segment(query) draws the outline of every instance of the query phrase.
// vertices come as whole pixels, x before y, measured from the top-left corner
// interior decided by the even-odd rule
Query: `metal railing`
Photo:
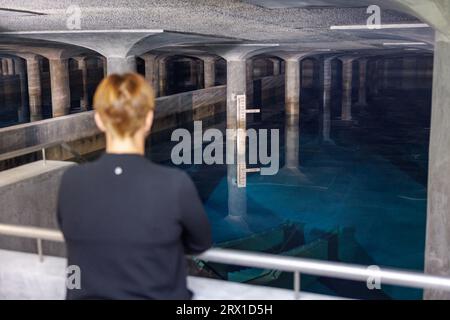
[[[61,146],[64,149],[70,153],[80,162],[84,162],[85,160],[81,154],[76,151],[69,145],[63,141],[57,141],[55,142],[41,144],[25,148],[20,149],[6,153],[0,154],[0,161],[2,161],[14,158],[28,154],[36,152],[41,152],[44,165],[46,161],[46,149],[53,147]]]
[[[282,256],[271,254],[251,252],[226,249],[213,248],[195,257],[198,259],[217,263],[267,269],[272,269],[287,272],[292,272],[294,275],[294,295],[295,299],[299,299],[300,287],[300,277],[301,273],[310,275],[357,281],[366,282],[370,279],[378,279],[383,284],[422,289],[430,289],[450,291],[450,278],[428,275],[416,272],[404,271],[392,269],[375,269],[363,266],[343,263],[322,261],[295,257]],[[14,225],[0,224],[0,235],[14,236],[27,238],[36,239],[37,243],[37,251],[41,260],[43,259],[42,242],[44,240],[60,242],[65,242],[61,231],[36,227],[20,226]]]

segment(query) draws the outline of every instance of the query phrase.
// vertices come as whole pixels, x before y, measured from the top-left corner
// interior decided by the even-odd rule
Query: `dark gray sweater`
[[[68,252],[68,265],[79,265],[81,272],[81,289],[67,290],[67,299],[190,299],[191,294],[186,285],[186,269],[185,254],[197,254],[208,249],[211,245],[211,235],[209,223],[195,187],[188,175],[177,169],[167,168],[153,163],[142,156],[129,154],[105,154],[95,162],[70,168],[64,174],[61,183],[58,207],[58,221],[65,238]]]

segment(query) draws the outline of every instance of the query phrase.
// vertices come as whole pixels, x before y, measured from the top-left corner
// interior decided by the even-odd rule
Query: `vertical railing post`
[[[46,152],[45,148],[42,148],[42,154],[43,164],[46,165]]]
[[[37,242],[37,252],[39,257],[39,261],[42,262],[43,262],[43,254],[42,243],[42,239],[37,238],[36,240]]]
[[[299,271],[295,271],[294,274],[294,296],[295,300],[298,300],[300,296],[300,284],[301,286],[300,279],[300,273]]]

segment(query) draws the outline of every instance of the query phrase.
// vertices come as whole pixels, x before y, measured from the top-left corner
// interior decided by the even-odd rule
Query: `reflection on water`
[[[345,123],[328,118],[338,110],[327,110],[325,115],[313,106],[318,103],[303,102],[301,118],[285,118],[282,105],[266,108],[258,122],[247,121],[250,128],[280,129],[280,172],[274,176],[248,175],[245,194],[246,212],[233,219],[228,216],[230,206],[241,206],[230,201],[226,165],[197,165],[183,166],[196,183],[211,221],[215,243],[220,246],[337,261],[418,270],[423,270],[425,234],[427,171],[430,106],[429,92],[393,93],[381,99],[369,101],[363,112],[354,107],[355,122]],[[368,291],[364,284],[323,278],[303,277],[302,289],[316,292],[362,298],[421,298],[421,291],[384,286],[382,291]],[[208,266],[210,274],[231,280],[280,286],[292,288],[292,276],[270,270],[245,269]],[[171,142],[152,142],[152,160],[170,165]],[[224,131],[225,121],[214,121],[213,126]]]

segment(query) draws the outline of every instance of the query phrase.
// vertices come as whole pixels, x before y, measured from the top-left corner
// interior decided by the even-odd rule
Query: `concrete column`
[[[69,113],[70,107],[70,93],[69,78],[68,59],[49,59],[50,71],[51,90],[52,102],[52,113],[53,117],[63,116]]]
[[[383,65],[384,70],[383,75],[384,80],[383,83],[383,89],[389,89],[390,81],[390,69],[389,60],[387,59],[385,59]]]
[[[434,63],[433,58],[429,58],[431,59],[428,59],[428,64],[427,64],[428,66],[426,70],[426,76],[425,74],[426,79],[432,78],[433,77]]]
[[[323,68],[323,103],[322,126],[322,142],[332,142],[331,137],[331,101],[332,79],[332,59],[324,59]]]
[[[197,68],[197,89],[201,89],[204,88],[204,65],[203,61],[199,59],[200,60],[196,60]]]
[[[253,61],[250,59],[249,58],[246,62],[246,76],[247,82],[249,82],[253,80]]]
[[[295,114],[287,114],[285,117],[285,168],[292,169],[299,169],[299,144],[300,140],[299,123],[299,115]]]
[[[3,62],[2,64],[3,59],[0,59],[0,83],[3,85],[0,85],[0,108],[4,109],[4,95],[3,78]]]
[[[239,218],[245,216],[247,211],[246,192],[246,188],[238,188],[237,183],[237,162],[240,155],[236,155],[236,131],[238,127],[237,110],[237,104],[236,95],[245,95],[247,82],[246,79],[246,71],[247,69],[245,60],[229,60],[227,63],[227,129],[232,129],[234,134],[227,134],[227,158],[231,153],[234,155],[233,164],[227,164],[228,201],[228,213],[230,218]],[[232,145],[234,151],[229,149]]]
[[[160,58],[158,63],[159,79],[159,96],[164,96],[166,93],[167,72],[167,68],[166,64],[167,58]]]
[[[157,59],[156,55],[150,54],[145,54],[140,57],[144,60],[145,64],[145,78],[155,91],[155,96],[157,96],[158,86],[158,72]]]
[[[381,86],[382,82],[382,77],[383,73],[382,62],[381,60],[377,60],[375,63],[374,81],[373,92],[374,95],[377,96],[379,95],[379,90]]]
[[[108,74],[107,69],[107,59],[105,57],[101,56],[99,60],[99,68],[102,68],[103,70],[103,76],[104,78],[107,77]]]
[[[308,178],[301,170],[300,163],[300,100],[301,80],[300,73],[301,61],[307,54],[293,54],[282,57],[284,58],[285,82],[285,165],[280,173],[283,178],[294,183],[309,184],[310,182]]]
[[[247,93],[247,102],[249,105],[253,105],[253,101],[254,85],[253,86],[254,75],[253,77],[254,72],[253,67],[254,67],[252,59],[248,59],[246,62],[246,68],[245,75],[246,73]]]
[[[237,94],[246,94],[246,64],[245,60],[231,60],[227,62],[227,128],[232,129],[237,129],[237,103],[234,97]]]
[[[14,60],[15,70],[15,74],[19,76],[20,84],[20,103],[18,111],[18,121],[21,123],[27,122],[30,120],[29,105],[27,90],[27,80],[25,60],[21,59],[22,58],[18,58]]]
[[[211,57],[206,57],[208,58],[203,58],[204,70],[204,84],[205,88],[211,87],[215,86],[215,58]]]
[[[6,59],[7,68],[6,75],[14,75],[14,60],[11,58],[6,58],[5,61]]]
[[[299,59],[298,59],[285,60],[285,111],[287,115],[300,115],[300,64]]]
[[[366,81],[366,92],[367,98],[371,95],[372,95],[375,89],[376,81],[376,62],[368,59],[367,62]]]
[[[8,64],[6,58],[4,58],[1,60],[2,66],[2,75],[7,75],[8,73]]]
[[[342,73],[343,79],[342,84],[343,90],[342,103],[341,116],[341,120],[346,121],[352,121],[352,91],[353,69],[353,58],[342,58]]]
[[[15,113],[19,114],[19,109],[17,103],[14,98],[15,98],[17,89],[15,85],[13,76],[14,72],[14,64],[12,58],[3,58],[5,62],[3,66],[3,83],[4,105],[4,109],[8,110],[7,112],[11,114]],[[18,116],[17,119],[18,122]]]
[[[189,63],[190,65],[190,84],[195,87],[198,88],[197,77],[197,69],[198,65],[197,64],[197,60],[195,59],[191,59]]]
[[[27,70],[29,103],[30,115],[30,122],[36,121],[42,119],[42,96],[41,81],[40,64],[40,60],[41,60],[39,56],[31,56],[26,59]]]
[[[315,76],[314,78],[315,72],[315,60],[309,59],[305,59],[305,60],[301,62],[300,67],[301,65],[300,80],[301,86],[304,88],[314,88],[315,82],[314,84]]]
[[[275,76],[280,75],[280,71],[281,65],[280,60],[276,59],[270,59],[271,63],[272,61],[273,69],[273,75]]]
[[[417,71],[415,77],[416,75],[416,88],[422,88],[426,87],[428,82],[432,79],[433,67],[433,61],[431,58],[427,57],[422,57],[417,60]]]
[[[78,65],[78,69],[82,71],[82,96],[80,102],[80,107],[81,111],[86,111],[88,110],[89,100],[87,84],[88,85],[87,73],[87,69],[86,58],[84,57],[75,57],[74,59],[76,60]]]
[[[108,56],[107,58],[106,56],[107,70],[107,74],[121,74],[129,72],[136,72],[136,60],[135,56],[121,57],[112,56]]]
[[[425,272],[433,275],[450,277],[450,152],[450,141],[447,137],[450,129],[450,109],[448,103],[450,95],[450,44],[449,39],[437,32],[435,49],[433,86],[431,132],[429,154],[428,199],[427,226],[426,233]],[[435,290],[427,290],[424,294],[424,299],[450,299],[450,292]]]
[[[361,59],[359,62],[359,88],[358,101],[358,105],[363,106],[367,106],[367,90],[366,92],[367,86],[367,59]]]
[[[406,57],[403,60],[402,81],[402,85],[403,89],[407,90],[414,89],[415,85],[417,69],[416,58]]]

